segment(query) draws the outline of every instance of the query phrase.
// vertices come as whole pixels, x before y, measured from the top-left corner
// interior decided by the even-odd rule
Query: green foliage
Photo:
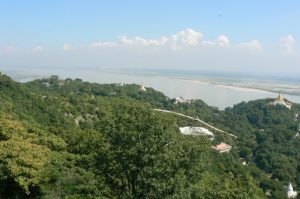
[[[110,148],[107,159],[105,163],[101,157],[98,166],[103,169],[107,182],[115,193],[123,198],[163,198],[177,193],[177,187],[182,186],[178,181],[183,180],[182,183],[188,186],[187,182],[192,182],[192,178],[197,178],[197,172],[201,172],[204,168],[205,154],[208,147],[206,141],[202,139],[196,140],[186,138],[177,134],[175,130],[177,128],[173,119],[163,117],[159,114],[153,112],[149,107],[138,104],[119,101],[113,101],[111,114],[101,119],[97,124],[99,131],[103,132],[109,143]]]
[[[109,193],[109,189],[105,186],[103,177],[96,174],[89,169],[82,168],[78,163],[81,159],[81,157],[77,155],[72,154],[65,152],[61,153],[52,153],[50,163],[46,165],[41,176],[41,180],[40,184],[41,192],[44,198],[54,199],[57,198],[111,198]]]
[[[151,88],[143,92],[138,85],[132,84],[125,85],[88,83],[78,79],[70,79],[62,80],[54,75],[47,79],[37,80],[23,84],[15,82],[5,75],[0,75],[0,198],[267,198],[286,198],[285,186],[290,182],[300,187],[300,141],[297,137],[292,143],[291,140],[297,131],[299,120],[294,114],[300,113],[300,106],[296,104],[289,110],[283,107],[269,105],[270,99],[252,101],[247,103],[244,102],[222,111],[207,105],[202,100],[194,100],[189,103],[178,103]],[[155,112],[152,108],[160,108],[175,111],[199,118],[239,137],[235,139],[221,133],[214,132],[215,138],[213,142],[204,137],[182,135],[177,131],[180,126],[196,126],[201,124],[177,116]],[[234,146],[229,154],[220,154],[212,150],[210,145],[224,141]],[[246,165],[241,164],[246,160]]]
[[[265,196],[261,189],[259,189],[255,181],[251,177],[247,176],[233,175],[232,173],[228,173],[228,174],[216,176],[208,174],[204,174],[203,178],[198,184],[193,187],[192,197],[195,198],[216,199],[214,198],[223,199],[249,199],[247,198],[260,199],[265,198]]]
[[[39,175],[41,171],[47,162],[50,151],[46,146],[35,144],[29,133],[26,130],[20,123],[15,121],[10,118],[1,118],[0,133],[1,137],[0,144],[0,179],[2,183],[8,185],[2,181],[7,181],[12,184],[17,183],[13,186],[18,186],[24,192],[28,195],[30,194],[30,190],[39,184]],[[6,195],[8,190],[1,190],[1,195]]]

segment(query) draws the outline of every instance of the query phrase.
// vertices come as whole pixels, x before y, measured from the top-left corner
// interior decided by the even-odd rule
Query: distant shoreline
[[[172,78],[174,79],[182,81],[186,81],[189,82],[202,84],[214,86],[218,87],[223,88],[231,89],[241,91],[250,91],[254,92],[269,93],[275,93],[267,90],[257,88],[247,87],[232,85],[227,85],[219,83],[213,83],[197,80],[186,79],[176,78]]]
[[[206,75],[193,76],[191,77],[187,74],[183,74],[182,77],[177,74],[167,75],[169,74],[155,72],[157,73],[150,73],[151,76],[159,76],[166,77],[177,80],[208,85],[229,89],[240,91],[249,91],[265,93],[270,94],[278,94],[279,92],[286,95],[300,96],[300,82],[299,84],[292,81],[291,82],[285,81],[286,82],[281,81],[269,80],[264,80],[252,78],[250,81],[242,82],[234,82],[240,80],[238,79],[244,80],[242,75],[239,79],[238,77],[233,78],[225,76],[217,76],[217,77]],[[127,71],[123,71],[113,70],[114,71],[106,70],[100,70],[105,72],[121,74],[130,75],[134,75],[149,76],[149,72],[145,71],[143,72],[141,71],[137,74],[131,70]],[[223,80],[231,82],[229,83],[223,82]]]
[[[263,83],[259,83],[261,84],[261,86],[257,85],[258,86],[243,85],[242,83],[240,84],[231,83],[225,84],[227,83],[217,82],[218,81],[213,82],[213,78],[211,79],[212,81],[208,81],[196,79],[181,78],[177,77],[173,77],[173,79],[189,82],[202,84],[214,86],[222,88],[230,89],[234,90],[243,91],[258,92],[272,94],[278,94],[279,92],[283,94],[296,96],[300,96],[300,86],[299,84],[299,88],[293,88],[296,90],[292,91],[288,91],[283,89],[280,89],[280,87],[276,89],[271,90],[273,89],[266,88],[268,86]],[[285,89],[294,89],[290,87],[289,87]],[[277,83],[273,83],[275,86],[276,84]],[[210,79],[208,76],[207,79]],[[266,87],[262,87],[265,86],[267,86]],[[272,84],[272,83],[268,83],[271,84]]]

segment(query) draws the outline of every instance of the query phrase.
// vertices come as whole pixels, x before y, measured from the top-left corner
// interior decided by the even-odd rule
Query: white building
[[[297,192],[293,190],[292,184],[290,182],[289,185],[287,189],[287,194],[288,198],[296,198],[297,194]]]
[[[294,121],[297,121],[299,117],[299,113],[296,113],[294,116]]]
[[[214,138],[214,134],[210,131],[207,129],[203,127],[192,127],[188,126],[186,127],[180,127],[179,129],[182,134],[187,135],[205,135],[209,137],[209,139],[213,140]]]
[[[140,88],[141,91],[147,91],[143,84],[144,83],[141,83]]]
[[[212,146],[212,148],[220,152],[220,153],[229,152],[230,152],[230,151],[232,147],[229,145],[225,143],[221,143],[218,145]]]
[[[187,100],[180,96],[181,97],[176,97],[175,100],[174,104],[183,103],[192,103],[193,100],[191,99],[192,100]]]

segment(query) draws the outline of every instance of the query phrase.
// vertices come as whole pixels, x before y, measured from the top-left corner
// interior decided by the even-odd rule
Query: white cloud
[[[39,53],[43,51],[44,49],[44,47],[42,46],[36,46],[36,48],[35,46],[33,50],[35,53]]]
[[[293,36],[292,35],[289,35],[285,36],[286,37],[280,39],[280,43],[282,47],[283,46],[285,50],[286,53],[289,54],[294,54],[295,52],[294,46],[295,42],[295,40]]]
[[[76,50],[76,48],[69,45],[70,44],[65,43],[63,46],[63,51],[69,52],[72,51]]]
[[[218,36],[215,40],[211,41],[210,40],[204,41],[202,43],[203,45],[214,46],[219,45],[217,46],[225,47],[229,47],[230,45],[230,41],[228,37],[224,35],[222,35]]]
[[[166,46],[168,45],[172,47],[172,49],[176,49],[180,48],[184,46],[196,46],[199,44],[202,37],[202,33],[195,31],[191,29],[188,29],[181,31],[169,36],[163,36],[157,39],[148,39],[141,37],[137,37],[129,38],[126,36],[121,36],[120,39],[120,43],[124,45],[148,46]]]
[[[93,43],[92,43],[88,46],[91,48],[95,48],[110,47],[115,47],[119,45],[115,42],[95,42]]]
[[[278,71],[296,71],[300,72],[299,65],[299,52],[296,47],[295,40],[290,34],[280,40],[281,45],[289,52],[297,52],[292,56],[281,56],[280,53],[272,53],[266,51],[270,50],[272,52],[272,48],[263,47],[259,41],[255,39],[240,43],[240,41],[234,42],[238,38],[231,38],[225,34],[218,34],[217,37],[205,36],[201,32],[190,29],[184,29],[173,34],[159,35],[153,38],[147,38],[140,35],[135,37],[127,36],[123,36],[114,40],[96,40],[85,45],[68,43],[63,44],[59,47],[61,51],[57,53],[54,49],[40,54],[34,54],[32,50],[41,51],[44,46],[33,46],[29,49],[19,48],[9,44],[0,47],[0,59],[3,65],[30,65],[37,66],[46,65],[50,66],[54,65],[58,66],[63,65],[67,67],[98,66],[112,67],[116,68],[120,67],[129,68],[137,67],[146,68],[158,68],[214,70],[268,71],[274,68]],[[62,50],[71,52],[64,52]],[[7,55],[5,53],[12,53]]]
[[[217,37],[216,42],[217,42],[219,46],[229,46],[230,44],[228,37],[223,35],[221,35]]]
[[[198,32],[188,28],[188,29],[181,31],[175,34],[170,36],[169,39],[171,43],[172,48],[175,48],[186,45],[191,46],[197,46],[202,38],[202,36],[203,36],[201,32]]]
[[[243,42],[237,45],[239,48],[248,49],[258,50],[262,50],[263,49],[262,45],[259,41],[255,40],[253,40],[249,42]]]
[[[133,45],[150,46],[162,46],[166,44],[168,40],[168,38],[164,36],[158,39],[147,39],[140,37],[129,38],[126,36],[121,36],[120,38],[120,42],[124,45]]]

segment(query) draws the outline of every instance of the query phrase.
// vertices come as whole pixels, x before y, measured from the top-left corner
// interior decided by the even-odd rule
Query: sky
[[[243,1],[231,0],[224,1],[218,0],[203,1],[195,0],[147,0],[143,1],[137,0],[112,0],[106,1],[102,0],[28,0],[24,1],[12,0],[0,0],[0,68],[53,67],[97,67],[112,68],[169,69],[250,72],[300,74],[300,48],[299,44],[300,34],[300,0],[247,0]]]

